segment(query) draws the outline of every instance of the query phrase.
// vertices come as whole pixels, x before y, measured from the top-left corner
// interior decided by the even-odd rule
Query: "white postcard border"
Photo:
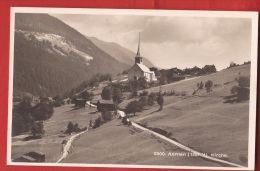
[[[8,114],[8,123],[7,146],[7,165],[32,166],[58,166],[65,167],[63,166],[72,167],[100,167],[133,168],[154,168],[177,169],[203,169],[226,170],[254,170],[255,160],[255,148],[256,128],[257,86],[257,60],[258,16],[258,12],[218,11],[198,11],[176,10],[151,10],[129,9],[115,9],[75,8],[53,8],[19,7],[11,7],[10,30],[10,48],[9,52],[10,56],[9,63],[9,71]],[[78,164],[56,163],[27,163],[11,162],[11,145],[12,111],[13,79],[14,47],[14,37],[15,13],[39,13],[62,14],[96,14],[103,15],[132,15],[167,16],[197,17],[212,18],[212,17],[225,18],[248,18],[252,19],[252,26],[251,49],[251,64],[250,87],[249,124],[248,163],[248,167],[241,168],[233,167],[208,167],[186,166],[167,166],[145,165],[133,165],[111,164]]]

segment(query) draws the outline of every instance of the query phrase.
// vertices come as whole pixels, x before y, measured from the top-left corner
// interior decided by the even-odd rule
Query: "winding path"
[[[223,164],[224,164],[241,168],[244,168],[245,166],[223,160],[209,156],[205,155],[202,153],[194,150],[186,146],[175,141],[164,136],[160,134],[143,127],[134,122],[131,121],[133,126],[136,128],[140,129],[154,135],[159,138],[165,140],[170,143],[186,151],[191,153],[196,154],[196,155],[209,160]],[[75,140],[75,138],[84,133],[88,131],[89,130],[87,130],[80,133],[74,135],[70,137],[70,138],[64,147],[62,156],[61,156],[57,162],[58,163],[60,162],[68,156],[69,152],[69,150],[73,141]],[[87,102],[88,105],[91,105],[91,107],[97,107],[94,105],[90,104],[90,102]],[[139,118],[142,119],[144,118]]]
[[[71,147],[72,142],[76,139],[75,138],[82,134],[83,134],[89,130],[87,130],[82,132],[81,132],[70,137],[63,149],[63,153],[61,157],[60,157],[56,163],[59,163],[60,162],[68,156],[69,152],[69,150]]]

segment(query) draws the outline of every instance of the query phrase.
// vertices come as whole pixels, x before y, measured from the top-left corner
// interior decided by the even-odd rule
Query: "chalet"
[[[103,110],[108,111],[113,111],[117,110],[117,104],[110,100],[99,100],[95,103],[92,103],[97,106],[97,110],[100,111],[105,111]]]
[[[75,101],[75,107],[76,107],[80,108],[85,107],[87,99],[86,101],[86,99],[76,98]]]
[[[140,54],[140,34],[139,36],[139,41],[137,53],[135,57],[135,63],[131,68],[128,73],[128,79],[129,81],[138,80],[138,79],[143,77],[149,82],[158,80],[157,79],[153,70],[152,72],[148,67],[143,64],[143,59]]]

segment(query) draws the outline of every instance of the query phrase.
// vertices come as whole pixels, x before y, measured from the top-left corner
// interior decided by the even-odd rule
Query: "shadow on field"
[[[161,111],[162,110],[158,109],[150,113],[151,114]]]
[[[98,111],[94,111],[92,112],[88,113],[92,115],[98,113]]]
[[[238,99],[236,95],[229,95],[231,96],[227,96],[222,99],[226,100],[222,103],[238,103],[242,101]]]
[[[39,136],[28,136],[24,138],[23,137],[22,141],[28,141],[32,140],[41,139],[41,137]]]
[[[85,109],[85,107],[71,107],[73,108],[69,111],[79,110],[80,109]]]

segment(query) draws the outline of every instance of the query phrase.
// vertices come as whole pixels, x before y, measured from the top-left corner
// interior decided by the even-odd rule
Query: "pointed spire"
[[[137,52],[136,57],[140,57],[140,31],[139,33],[139,37],[138,48]]]

